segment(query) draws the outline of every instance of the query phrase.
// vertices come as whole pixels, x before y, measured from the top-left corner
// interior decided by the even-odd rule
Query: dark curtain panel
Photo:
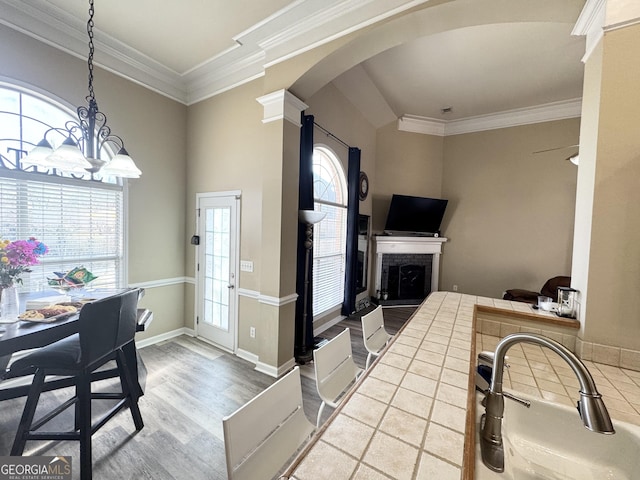
[[[347,220],[346,245],[345,291],[344,300],[341,313],[344,315],[351,315],[355,310],[357,266],[357,242],[358,226],[359,204],[359,181],[361,152],[359,148],[353,147],[349,147],[348,172],[347,178],[348,186],[348,197]]]
[[[312,285],[313,255],[312,250],[308,252],[310,256],[308,267],[309,283],[305,305],[305,267],[307,251],[305,245],[307,224],[298,221],[298,230],[296,288],[298,296],[296,304],[295,331],[295,346],[294,353],[297,361],[303,363],[312,359],[313,342]],[[314,210],[313,177],[313,154],[314,142],[313,138],[314,116],[302,114],[302,121],[300,145],[299,202],[299,209]],[[306,310],[306,322],[304,313]]]

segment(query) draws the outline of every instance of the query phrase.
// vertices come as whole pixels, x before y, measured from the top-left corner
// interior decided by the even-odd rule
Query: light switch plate
[[[253,272],[253,262],[248,260],[241,260],[240,265],[240,270],[242,271],[249,272]]]

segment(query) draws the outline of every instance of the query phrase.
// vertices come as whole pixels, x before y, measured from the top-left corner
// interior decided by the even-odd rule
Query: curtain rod
[[[321,130],[322,131],[328,136],[332,138],[344,146],[348,149],[352,148],[352,147],[342,140],[326,129],[314,121],[314,126]]]

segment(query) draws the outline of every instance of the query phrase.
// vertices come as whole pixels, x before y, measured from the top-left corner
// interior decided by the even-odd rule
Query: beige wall
[[[263,107],[256,99],[269,92],[263,92],[263,78],[211,98],[190,107],[188,119],[188,211],[193,213],[187,218],[187,229],[195,230],[196,195],[200,193],[239,190],[241,194],[240,259],[253,261],[253,272],[239,272],[238,347],[246,357],[254,356],[260,365],[269,370],[286,364],[293,359],[294,316],[291,296],[295,294],[295,286],[298,197],[299,127],[284,119],[263,123]],[[194,248],[188,246],[186,255],[188,275],[195,276]],[[255,339],[249,336],[251,326],[257,331]],[[187,319],[188,326],[193,326],[193,317]]]
[[[602,58],[597,54],[586,63],[600,90],[588,97],[590,107],[599,110],[599,118],[596,135],[595,169],[588,279],[586,283],[588,292],[583,320],[585,341],[636,350],[640,350],[640,297],[633,293],[640,284],[640,217],[636,211],[640,201],[640,136],[637,129],[640,124],[640,66],[637,60],[640,50],[640,24],[607,32],[602,40]]]
[[[367,173],[370,181],[375,178],[376,136],[376,130],[367,120],[333,84],[330,83],[304,102],[310,107],[305,110],[306,114],[314,115],[314,121],[335,135],[341,140],[351,146],[361,149],[361,170]],[[348,160],[348,149],[343,145],[339,143],[316,128],[314,134],[314,142],[326,145],[331,148],[340,159],[346,176]],[[371,215],[371,196],[360,202],[359,209],[361,214]]]
[[[243,288],[258,290],[261,267],[261,228],[262,208],[261,204],[263,177],[262,164],[265,135],[262,122],[262,107],[255,99],[263,94],[260,82],[255,81],[191,106],[188,110],[187,128],[188,136],[187,195],[187,233],[195,232],[196,208],[196,194],[200,193],[238,190],[242,191],[241,224],[242,239],[240,257],[254,262],[254,273],[240,272],[240,283]],[[186,258],[186,271],[189,276],[195,276],[195,253],[192,247],[188,246]]]
[[[238,288],[256,292],[261,290],[261,274],[264,268],[262,254],[263,182],[269,181],[269,175],[273,175],[279,183],[280,171],[263,173],[264,152],[266,137],[265,127],[262,123],[262,107],[255,99],[263,94],[261,81],[255,81],[189,107],[187,125],[188,139],[187,198],[187,235],[195,232],[196,210],[196,194],[241,190],[240,234],[240,259],[253,261],[254,272],[239,272]],[[257,299],[244,297],[239,303],[238,347],[259,355],[258,341],[267,330],[261,326]],[[188,276],[195,277],[195,249],[191,246],[186,247],[186,271]],[[196,312],[192,310],[192,315],[184,319],[186,326],[193,328]],[[258,330],[256,339],[249,338],[249,329],[252,325]],[[187,302],[195,302],[192,296]]]
[[[503,291],[510,288],[524,288],[539,291],[545,281],[552,276],[570,274],[573,224],[577,168],[564,158],[571,152],[561,150],[537,155],[532,152],[549,148],[576,144],[579,130],[579,119],[571,119],[446,137],[444,143],[444,161],[442,195],[449,200],[442,228],[443,235],[449,239],[443,248],[440,288],[450,291],[455,283],[460,292],[501,298]]]
[[[130,283],[152,282],[155,286],[149,286],[142,305],[154,311],[154,319],[148,332],[141,334],[140,339],[183,327],[184,287],[182,280],[184,272],[185,226],[184,218],[185,204],[186,107],[117,76],[96,67],[94,85],[99,107],[106,115],[113,132],[123,138],[130,153],[143,173],[141,179],[129,180],[128,241],[128,279]],[[72,109],[85,103],[87,92],[87,62],[68,55],[0,25],[0,74],[3,80],[34,89],[59,100]]]
[[[304,102],[310,107],[305,110],[306,114],[314,115],[314,121],[350,146],[359,148],[361,152],[361,159],[360,170],[366,172],[371,183],[376,176],[376,130],[366,119],[333,84],[330,83]],[[348,148],[318,129],[314,129],[314,143],[329,147],[341,160],[346,178],[348,163]],[[314,319],[314,329],[317,330],[340,314],[340,308]],[[371,215],[372,207],[372,197],[371,193],[364,201],[359,201],[359,212],[364,215]],[[364,293],[357,296],[358,299],[367,295]],[[371,259],[369,259],[369,272],[371,272]],[[369,278],[367,286],[371,286],[371,278]]]
[[[441,8],[391,20],[378,28],[331,43],[271,68],[264,77],[188,108],[105,71],[96,68],[96,94],[113,130],[122,136],[143,173],[142,179],[130,181],[129,228],[129,281],[162,284],[149,289],[143,303],[155,312],[149,336],[193,325],[193,285],[166,281],[183,275],[194,277],[194,249],[186,242],[195,229],[195,195],[199,192],[242,190],[240,258],[254,262],[254,273],[240,272],[239,288],[277,298],[292,293],[292,233],[295,223],[295,164],[296,129],[287,124],[262,124],[262,107],[255,98],[292,84],[318,122],[349,143],[362,149],[362,169],[368,173],[372,186],[369,198],[360,205],[362,213],[372,213],[374,230],[382,230],[391,193],[449,198],[450,202],[442,230],[450,240],[443,247],[441,289],[457,284],[462,292],[499,297],[504,289],[514,287],[538,289],[549,276],[570,272],[576,168],[563,160],[565,152],[531,155],[533,151],[576,143],[580,122],[576,119],[440,138],[397,131],[394,123],[376,131],[328,82],[353,65],[386,48],[442,29],[514,19],[509,15],[545,22],[547,12],[528,2],[515,2],[509,11],[484,8],[481,18],[471,18],[466,7],[472,3],[455,1]],[[594,163],[593,226],[589,225],[591,244],[581,246],[574,268],[589,255],[584,285],[589,290],[585,340],[638,348],[638,298],[627,293],[638,284],[640,220],[627,206],[638,204],[638,117],[638,51],[640,26],[633,26],[606,34],[603,45],[601,72],[594,104],[584,110],[601,115],[594,129],[598,137]],[[0,25],[0,64],[2,77],[33,86],[72,106],[83,104],[86,93],[86,63]],[[292,349],[292,304],[277,307],[245,296],[240,301],[239,346],[275,365],[286,363]],[[567,22],[574,20],[576,1],[566,11]],[[248,339],[249,326],[257,327],[258,339]],[[581,140],[584,158],[589,156],[586,137]]]
[[[381,128],[377,131],[376,154],[376,168],[373,180],[373,232],[381,232],[384,228],[391,198],[393,194],[397,194],[437,198],[441,198],[443,163],[443,137],[398,131],[396,121]]]

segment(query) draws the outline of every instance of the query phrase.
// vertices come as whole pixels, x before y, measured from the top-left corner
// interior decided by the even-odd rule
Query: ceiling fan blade
[[[578,146],[580,145],[569,145],[567,146],[557,147],[549,149],[542,150],[533,152],[531,153],[535,154],[542,153],[559,150],[570,148],[580,147]]]

